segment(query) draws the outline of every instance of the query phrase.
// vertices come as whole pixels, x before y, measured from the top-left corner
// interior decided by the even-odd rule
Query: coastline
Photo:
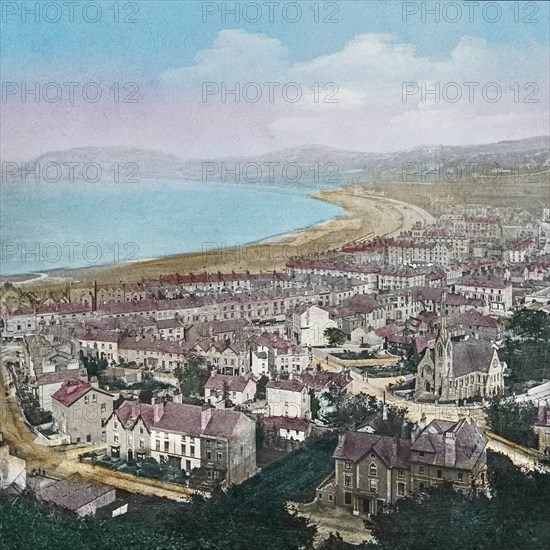
[[[13,279],[25,277],[11,277],[13,284],[24,286],[26,290],[52,289],[64,286],[68,281],[89,282],[95,280],[100,284],[113,284],[123,282],[135,282],[175,273],[220,272],[225,273],[248,271],[252,272],[269,271],[283,268],[290,259],[302,257],[318,257],[349,244],[367,241],[376,236],[390,236],[411,227],[422,215],[415,216],[416,211],[410,211],[410,204],[371,194],[367,187],[355,186],[322,191],[309,195],[315,199],[339,205],[346,212],[330,220],[298,230],[235,247],[176,255],[162,258],[99,266],[55,270],[30,274],[31,279],[17,282]],[[403,209],[408,209],[404,217]]]

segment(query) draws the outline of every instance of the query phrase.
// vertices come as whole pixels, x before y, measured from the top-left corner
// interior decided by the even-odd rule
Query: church
[[[441,323],[441,328],[434,348],[427,350],[417,367],[415,394],[415,401],[425,401],[454,402],[469,399],[478,399],[489,398],[495,395],[502,394],[504,389],[503,374],[503,366],[500,361],[495,346],[490,342],[474,339],[469,339],[453,342],[447,329],[445,316]]]

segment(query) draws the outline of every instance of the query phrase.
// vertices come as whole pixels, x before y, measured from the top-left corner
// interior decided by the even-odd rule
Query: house
[[[153,425],[151,427],[151,457],[163,464],[169,464],[176,468],[183,470],[198,478],[203,478],[206,484],[217,481],[226,484],[239,484],[256,473],[256,423],[242,412],[214,409],[209,406],[197,406],[170,402],[154,405]]]
[[[491,313],[503,313],[512,309],[513,304],[512,291],[512,284],[496,278],[486,277],[468,277],[458,280],[455,284],[455,292],[467,298],[479,299],[483,300],[488,306]]]
[[[154,406],[141,403],[137,400],[126,400],[111,415],[107,420],[106,427],[108,450],[110,456],[116,459],[120,458],[130,462],[135,460],[141,461],[150,456],[150,435],[154,417]]]
[[[307,348],[299,346],[290,342],[286,339],[278,334],[269,334],[263,333],[256,341],[257,353],[267,353],[267,360],[268,372],[264,373],[258,368],[261,364],[257,355],[253,360],[256,365],[256,373],[260,375],[264,374],[268,374],[272,377],[277,377],[281,375],[292,377],[298,376],[310,366],[311,358],[311,353]]]
[[[428,349],[418,365],[416,378],[415,399],[419,401],[440,401],[444,402],[459,401],[467,399],[483,399],[502,394],[504,390],[503,375],[503,368],[494,345],[490,342],[473,339],[468,339],[458,342],[453,342],[447,330],[446,317],[442,317],[441,327],[434,349]]]
[[[474,487],[483,487],[486,482],[486,440],[475,423],[463,419],[457,422],[435,420],[423,428],[416,425],[408,439],[386,436],[365,432],[349,432],[341,435],[333,457],[335,461],[335,471],[317,488],[317,500],[320,504],[347,509],[355,515],[374,515],[400,498],[415,492],[421,492],[446,480],[450,481],[457,491],[468,492]]]
[[[475,338],[481,338],[487,340],[497,341],[502,339],[504,334],[503,325],[501,321],[491,316],[483,315],[476,310],[472,309],[455,317],[452,321],[452,326]]]
[[[119,363],[119,354],[118,349],[119,343],[122,337],[120,331],[116,330],[94,330],[88,326],[85,330],[75,333],[75,338],[79,342],[82,352],[85,357],[90,357],[98,359],[106,360],[110,363]]]
[[[282,380],[270,380],[266,385],[266,391],[269,416],[284,416],[304,418],[311,418],[311,399],[307,388],[305,384],[298,380]]]
[[[61,434],[70,435],[70,443],[78,443],[82,442],[95,443],[106,441],[106,430],[105,425],[113,410],[113,395],[87,382],[73,379],[66,382],[52,397],[52,415],[53,421],[52,428]]]
[[[226,399],[234,405],[241,405],[247,402],[254,400],[256,393],[256,383],[253,379],[240,375],[235,376],[220,374],[213,371],[204,386],[204,400],[217,408],[225,408]]]
[[[288,312],[286,316],[286,334],[289,339],[300,346],[308,346],[312,347],[328,345],[328,341],[323,332],[328,328],[337,328],[337,323],[330,318],[329,311],[318,306],[306,304],[298,307]]]
[[[264,445],[269,446],[280,446],[281,442],[291,441],[304,442],[311,433],[311,424],[309,420],[303,418],[283,416],[271,416],[262,418],[262,425],[264,432]]]
[[[70,511],[81,517],[89,516],[93,516],[99,508],[109,505],[116,501],[116,491],[113,487],[85,479],[79,474],[75,474],[65,479],[57,481],[41,489],[37,494],[37,498],[46,504],[55,506]]]
[[[78,370],[72,369],[70,370],[65,370],[50,372],[39,375],[33,385],[34,392],[39,401],[40,408],[45,411],[52,411],[52,397],[64,384],[70,380],[77,380],[75,379],[87,380],[86,370]]]
[[[539,446],[539,450],[547,455],[550,455],[550,405],[546,404],[541,404],[539,407],[537,419],[534,428],[535,433],[537,433]]]

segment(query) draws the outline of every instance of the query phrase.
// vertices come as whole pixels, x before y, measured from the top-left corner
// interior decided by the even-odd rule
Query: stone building
[[[490,342],[470,338],[459,342],[453,342],[447,330],[445,316],[441,323],[441,328],[434,349],[428,349],[418,365],[416,378],[415,399],[419,401],[435,401],[450,402],[468,399],[479,399],[488,398],[502,393],[504,388],[503,375],[503,368],[494,345]]]
[[[413,430],[409,439],[398,438],[363,432],[349,432],[341,436],[333,457],[335,461],[335,471],[317,488],[317,501],[323,505],[346,508],[355,515],[368,515],[375,514],[398,499],[411,493],[423,491],[446,480],[450,481],[456,490],[464,492],[483,487],[486,482],[486,441],[475,423],[463,419],[457,422],[435,420],[423,428],[417,425]]]
[[[113,395],[87,382],[79,380],[68,380],[52,397],[52,415],[53,421],[52,428],[62,435],[69,435],[71,444],[83,442],[94,443],[106,441],[106,423],[113,410]]]

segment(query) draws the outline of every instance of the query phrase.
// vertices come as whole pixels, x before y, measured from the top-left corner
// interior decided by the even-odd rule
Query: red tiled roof
[[[81,397],[87,393],[92,387],[90,383],[74,379],[68,381],[58,390],[53,394],[53,398],[64,405],[69,406],[76,402]]]

